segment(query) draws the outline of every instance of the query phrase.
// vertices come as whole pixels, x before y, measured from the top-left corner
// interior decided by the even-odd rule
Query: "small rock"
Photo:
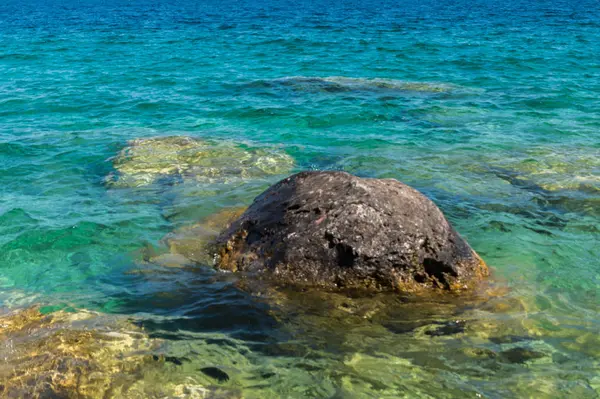
[[[205,367],[199,370],[211,378],[218,380],[217,381],[222,383],[223,382],[229,381],[230,378],[228,374],[220,369],[216,367]]]
[[[166,356],[165,359],[166,362],[168,362],[172,363],[176,365],[183,365],[183,361],[189,361],[189,359],[185,357],[177,358],[179,357],[171,356]]]
[[[464,320],[457,320],[455,321],[450,321],[445,323],[440,327],[434,330],[430,330],[425,332],[425,334],[435,337],[452,335],[462,333],[465,331],[465,327],[466,321]]]
[[[500,354],[501,358],[511,363],[517,363],[521,364],[525,363],[530,360],[542,358],[547,356],[543,353],[520,347],[516,347],[502,352]]]
[[[505,335],[507,336],[491,337],[489,339],[490,341],[496,344],[504,344],[520,342],[527,341],[529,338],[523,336],[509,335]]]

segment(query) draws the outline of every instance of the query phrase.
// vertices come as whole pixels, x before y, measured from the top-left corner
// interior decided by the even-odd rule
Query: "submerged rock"
[[[229,376],[227,373],[216,367],[205,367],[200,369],[201,372],[214,379],[218,381],[219,382],[225,382],[230,380]]]
[[[170,251],[167,253],[155,254],[147,257],[148,261],[160,265],[170,267],[179,267],[192,264],[202,264],[207,265],[211,264],[213,260],[213,256],[210,251],[210,245],[223,229],[227,227],[245,211],[247,207],[236,207],[232,208],[227,208],[208,217],[197,223],[182,227],[170,233],[162,239]]]
[[[84,310],[70,311],[61,311],[45,314],[37,306],[0,316],[0,351],[0,398],[73,398],[92,399],[125,398],[241,398],[239,390],[210,386],[209,376],[223,384],[230,378],[225,372],[213,367],[216,371],[204,371],[209,377],[200,378],[209,384],[203,386],[197,377],[198,373],[194,368],[194,360],[186,356],[175,356],[156,353],[168,349],[163,340],[151,337],[127,316],[105,315]]]
[[[487,266],[452,227],[435,204],[416,190],[394,179],[362,179],[344,172],[302,172],[286,179],[271,187],[258,197],[243,215],[221,234],[215,243],[216,265],[220,269],[261,274],[285,284],[316,286],[327,288],[356,288],[410,292],[432,289],[459,291],[471,288],[488,274]]]
[[[0,370],[0,397],[71,397],[94,398],[117,396],[128,397],[125,393],[138,379],[133,377],[142,367],[149,357],[143,355],[143,350],[150,350],[153,343],[131,324],[114,325],[110,328],[90,329],[99,316],[91,312],[57,312],[47,315],[41,313],[37,307],[0,317],[0,339],[12,344],[0,352],[3,360]],[[122,372],[130,373],[132,378],[123,378]]]
[[[463,333],[465,332],[465,328],[466,320],[454,320],[442,323],[441,322],[441,326],[433,330],[429,330],[425,332],[425,334],[433,337],[437,337],[453,335]]]
[[[526,149],[523,154],[517,157],[509,157],[490,161],[490,168],[497,176],[510,182],[520,187],[535,189],[549,193],[570,190],[597,195],[600,191],[600,159],[597,155],[597,151],[586,147],[570,148],[536,148]]]
[[[401,80],[378,78],[356,78],[339,76],[323,77],[292,76],[272,80],[256,82],[268,87],[279,86],[290,87],[298,91],[341,93],[346,92],[365,92],[382,93],[405,92],[439,93],[450,92],[453,88],[452,85],[440,83],[403,81]]]
[[[182,179],[202,182],[227,182],[238,179],[253,178],[288,173],[294,166],[294,159],[284,152],[261,148],[251,149],[229,142],[213,142],[182,136],[170,136],[139,139],[132,140],[113,160],[115,171],[106,178],[107,185],[118,187],[138,187],[162,181],[172,183]]]
[[[525,348],[520,347],[516,347],[511,349],[504,351],[500,353],[501,358],[511,363],[525,363],[531,360],[542,358],[546,356],[544,353]]]

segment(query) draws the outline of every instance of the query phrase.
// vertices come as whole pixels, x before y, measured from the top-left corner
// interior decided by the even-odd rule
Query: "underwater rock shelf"
[[[229,381],[229,376],[217,367],[206,367],[206,359],[197,359],[205,366],[200,370],[195,370],[194,362],[185,357],[181,358],[161,354],[166,344],[163,340],[151,337],[129,317],[97,313],[88,310],[42,312],[38,306],[7,313],[0,313],[0,339],[7,344],[0,351],[0,398],[84,398],[88,399],[123,398],[239,398],[238,391],[212,384]],[[186,373],[182,367],[184,362],[189,364]],[[178,367],[178,373],[173,373],[173,367]]]
[[[183,136],[168,136],[134,139],[112,160],[115,171],[105,178],[109,187],[139,187],[159,182],[172,184],[181,181],[190,181],[202,183],[217,182],[222,183],[285,173],[289,173],[294,166],[294,159],[285,153],[275,149],[261,148],[250,148],[230,142],[222,141],[209,141]]]
[[[461,291],[471,289],[488,275],[488,269],[483,261],[457,233],[434,203],[416,190],[394,179],[363,179],[344,172],[302,172],[282,180],[257,197],[247,211],[217,238],[215,246],[217,269],[242,272],[274,280],[280,283],[334,289],[354,288],[372,290],[394,290],[402,292],[417,292],[426,290]]]

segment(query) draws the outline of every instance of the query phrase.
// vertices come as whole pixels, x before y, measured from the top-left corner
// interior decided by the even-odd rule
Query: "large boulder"
[[[245,272],[286,284],[323,287],[328,289],[359,288],[413,292],[429,289],[459,291],[471,288],[489,274],[487,266],[452,227],[434,203],[416,190],[396,180],[359,178],[344,172],[302,172],[287,178],[272,186],[254,200],[253,204],[217,238],[215,248],[215,267],[226,270]]]

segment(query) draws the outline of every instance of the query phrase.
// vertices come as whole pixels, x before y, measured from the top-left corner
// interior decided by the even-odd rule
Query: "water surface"
[[[8,310],[38,303],[56,307],[69,306],[131,317],[154,337],[165,341],[163,351],[189,359],[171,372],[195,377],[199,385],[219,385],[249,397],[553,397],[600,397],[600,113],[600,66],[600,13],[597,2],[538,1],[308,2],[79,1],[34,1],[7,1],[0,6],[0,304]],[[233,276],[221,276],[201,267],[174,268],[148,262],[148,251],[166,252],[165,235],[224,209],[248,205],[256,195],[286,174],[275,173],[223,179],[159,179],[143,185],[117,186],[106,183],[115,172],[112,159],[134,139],[181,135],[246,150],[283,153],[295,159],[293,169],[337,169],[368,177],[393,177],[420,189],[440,206],[452,223],[489,264],[507,293],[483,306],[457,310],[448,303],[434,304],[413,315],[400,299],[376,298],[370,303],[336,297],[321,301],[294,294],[280,302],[260,299],[235,288]],[[426,334],[457,318],[465,321],[464,329],[447,335]],[[231,377],[221,383],[197,371],[203,367],[220,367]],[[278,305],[298,310],[277,313]],[[402,318],[421,322],[400,324]]]

